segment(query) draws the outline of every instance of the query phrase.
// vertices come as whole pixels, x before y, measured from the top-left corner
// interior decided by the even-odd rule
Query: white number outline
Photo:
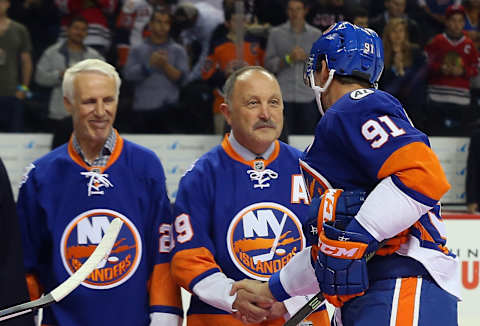
[[[176,238],[178,242],[182,244],[189,241],[193,238],[194,232],[192,226],[191,227],[190,216],[187,214],[183,213],[179,215],[175,218],[175,220],[174,225],[177,236]]]
[[[159,242],[159,252],[162,253],[170,253],[173,249],[175,246],[175,241],[172,232],[172,225],[170,224],[164,223],[159,226],[159,235],[160,233]]]
[[[393,122],[389,116],[385,115],[377,118],[389,129],[389,133],[384,129],[380,123],[373,119],[370,119],[362,125],[361,130],[362,135],[367,141],[371,142],[370,146],[375,149],[382,147],[388,140],[390,136],[397,137],[405,134],[406,133],[404,129],[399,127]]]

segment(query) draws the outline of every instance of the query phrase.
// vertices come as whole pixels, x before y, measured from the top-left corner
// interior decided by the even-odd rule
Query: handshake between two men
[[[307,245],[312,246],[311,250],[303,250],[293,257],[283,270],[283,280],[287,283],[291,293],[287,293],[280,281],[279,275],[275,275],[267,282],[245,279],[234,283],[231,290],[230,295],[237,295],[232,305],[235,317],[245,323],[256,323],[285,316],[288,312],[283,301],[291,296],[312,295],[321,291],[326,299],[336,307],[341,307],[346,302],[365,293],[369,286],[366,262],[373,253],[378,252],[379,242],[362,229],[351,231],[345,231],[351,224],[364,201],[366,196],[365,192],[357,191],[344,191],[337,189],[330,189],[322,197],[313,199],[311,204],[310,219],[304,226],[304,233],[307,239]],[[392,254],[407,238],[405,234],[386,243],[382,249],[387,254]],[[303,267],[297,268],[290,264],[302,264]]]
[[[261,282],[256,280],[244,279],[233,284],[230,295],[238,294],[232,306],[235,312],[233,313],[234,317],[246,324],[257,323],[267,320],[276,319],[285,315],[287,311],[283,303],[275,300],[270,290],[267,282]]]

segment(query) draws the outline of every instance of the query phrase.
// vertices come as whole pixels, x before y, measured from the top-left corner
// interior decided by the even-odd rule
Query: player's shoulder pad
[[[375,92],[375,90],[371,89],[359,89],[352,91],[350,94],[350,98],[354,100],[359,100]]]

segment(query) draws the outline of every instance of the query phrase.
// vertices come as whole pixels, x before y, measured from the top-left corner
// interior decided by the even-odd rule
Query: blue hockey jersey
[[[172,273],[181,286],[193,292],[195,286],[221,272],[234,281],[247,278],[265,281],[275,272],[281,269],[297,253],[306,247],[306,241],[302,231],[302,223],[307,218],[308,196],[298,164],[301,152],[283,143],[276,141],[274,150],[268,159],[258,159],[247,161],[237,153],[226,135],[222,143],[196,161],[192,167],[181,179],[174,209],[174,225],[176,233],[176,242],[172,259]],[[188,313],[188,325],[233,325],[242,324],[225,311],[202,302],[194,293]],[[326,323],[317,323],[313,325],[329,325],[325,310],[312,315],[311,320],[326,320]],[[281,325],[284,321],[278,319],[261,325]],[[213,288],[206,292],[217,291]]]
[[[327,110],[317,126],[313,143],[307,148],[300,162],[307,187],[311,196],[322,194],[326,188],[338,188],[346,190],[363,190],[369,192],[375,188],[381,180],[389,177],[397,189],[412,198],[419,206],[432,208],[409,228],[409,241],[396,252],[411,257],[422,263],[442,288],[459,297],[458,274],[458,261],[453,253],[446,248],[446,232],[440,212],[439,199],[450,188],[438,159],[430,147],[429,141],[426,135],[414,128],[402,106],[394,97],[380,90],[368,89],[358,89],[343,96]],[[378,221],[365,216],[361,223],[372,235],[376,231],[381,232]],[[397,225],[402,223],[393,219],[389,211],[392,207],[377,207],[382,213],[383,224]]]
[[[171,249],[171,212],[166,190],[163,168],[159,160],[153,152],[123,139],[118,134],[115,146],[106,167],[88,167],[73,148],[72,141],[58,148],[31,164],[20,189],[17,207],[21,223],[26,271],[35,275],[47,293],[73,274],[96,248],[111,220],[116,217],[122,218],[124,224],[109,257],[101,263],[81,285],[60,302],[46,309],[44,315],[44,324],[68,326],[107,325],[150,325],[150,313],[158,312],[170,321],[173,313],[177,320],[182,315],[179,290],[171,278],[169,262],[169,253]]]

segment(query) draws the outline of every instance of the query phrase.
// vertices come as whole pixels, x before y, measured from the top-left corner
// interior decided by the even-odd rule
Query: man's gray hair
[[[240,76],[247,72],[252,71],[258,71],[263,72],[269,75],[274,79],[276,80],[276,79],[275,75],[263,67],[259,66],[245,66],[235,71],[229,76],[224,85],[223,90],[224,98],[226,103],[230,105],[231,103],[233,92],[234,87],[237,80]]]
[[[114,67],[106,62],[98,59],[87,59],[77,63],[66,70],[63,78],[62,87],[64,97],[68,98],[70,102],[74,102],[74,81],[76,77],[79,73],[88,72],[96,72],[105,75],[114,79],[116,84],[116,100],[118,100],[120,89],[121,84],[121,80],[118,73]]]

